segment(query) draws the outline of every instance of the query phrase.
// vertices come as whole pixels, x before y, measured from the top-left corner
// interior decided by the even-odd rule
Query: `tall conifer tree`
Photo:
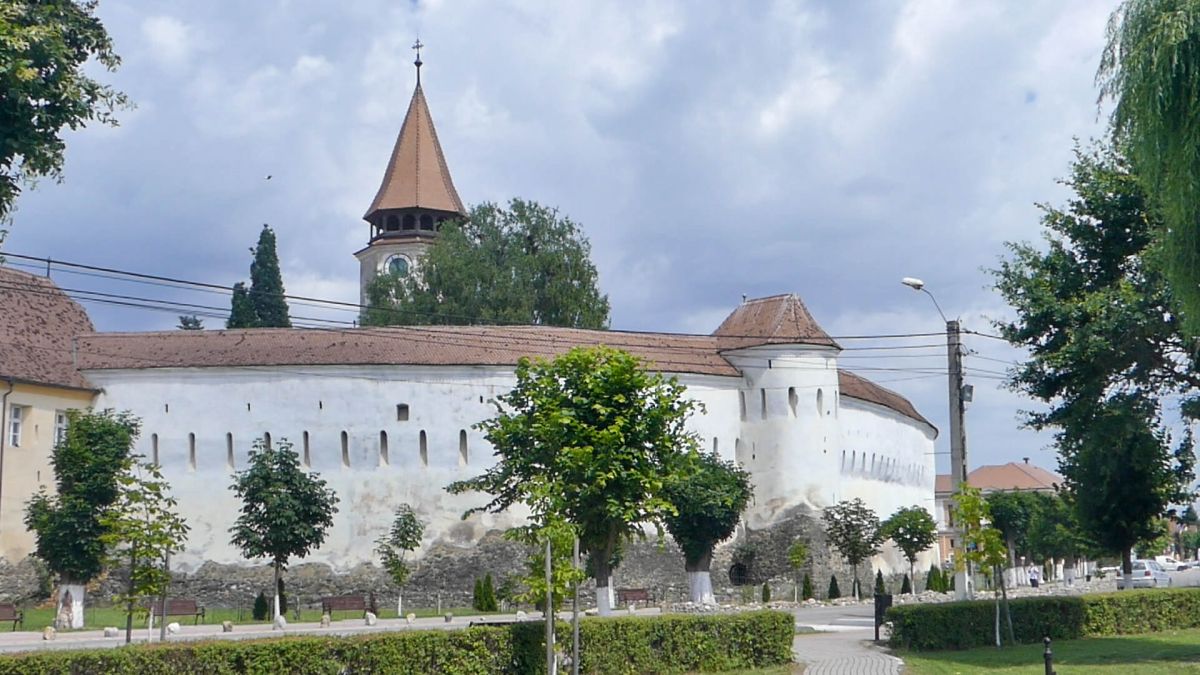
[[[254,258],[250,270],[251,277],[250,298],[253,304],[259,327],[290,327],[289,310],[284,296],[285,292],[276,251],[276,239],[273,230],[264,223],[257,245],[254,250]]]
[[[227,328],[253,328],[259,324],[249,295],[249,291],[244,282],[237,282],[233,288],[231,313],[227,323]]]

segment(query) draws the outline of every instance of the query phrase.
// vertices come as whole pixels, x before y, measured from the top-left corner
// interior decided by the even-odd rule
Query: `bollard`
[[[1053,668],[1053,654],[1051,648],[1051,640],[1048,636],[1044,638],[1045,651],[1044,649],[1044,659],[1045,675],[1056,675],[1056,674]]]

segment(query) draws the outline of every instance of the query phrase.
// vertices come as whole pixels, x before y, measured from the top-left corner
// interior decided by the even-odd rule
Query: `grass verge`
[[[84,612],[85,625],[83,630],[98,630],[108,626],[125,627],[125,610],[111,607],[87,607]],[[218,625],[227,620],[237,625],[266,624],[271,622],[254,620],[249,609],[223,608],[208,608],[201,624]],[[55,611],[51,608],[24,608],[23,631],[41,631],[45,626],[52,625]],[[442,615],[448,612],[460,617],[481,616],[497,613],[481,612],[468,607],[443,609]],[[302,609],[299,622],[319,622],[321,618],[320,609]],[[361,613],[349,611],[333,612],[332,621],[349,620],[361,621]],[[440,616],[436,609],[411,609],[418,618]],[[134,614],[134,628],[146,628],[147,616]],[[380,608],[380,619],[396,618],[396,610]],[[192,617],[173,616],[168,619],[185,625],[192,625]],[[294,612],[288,611],[287,620],[293,623],[297,621]]]
[[[1104,674],[1173,675],[1181,673],[1200,673],[1200,628],[1133,635],[1087,638],[1052,643],[1054,669],[1060,675]],[[913,675],[952,675],[975,673],[1034,674],[1044,674],[1043,645],[1020,645],[1001,649],[985,648],[948,652],[895,652],[905,661],[906,673]]]

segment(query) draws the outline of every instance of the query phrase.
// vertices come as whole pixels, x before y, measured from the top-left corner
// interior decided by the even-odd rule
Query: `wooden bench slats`
[[[629,588],[627,589],[617,589],[616,593],[618,604],[626,604],[636,602],[650,602],[650,593],[648,589],[642,588]]]
[[[201,606],[193,599],[167,598],[164,615],[165,617],[176,616],[192,616],[194,619],[194,624],[205,616],[205,609]],[[156,602],[151,605],[152,612],[157,615],[160,609],[160,605]]]
[[[15,631],[18,624],[23,624],[23,611],[17,609],[15,605],[10,603],[0,603],[0,622],[12,621],[12,631]]]
[[[365,613],[368,607],[365,596],[357,595],[345,595],[341,596],[333,596],[322,598],[322,611],[326,613],[330,613],[334,611],[361,611]]]

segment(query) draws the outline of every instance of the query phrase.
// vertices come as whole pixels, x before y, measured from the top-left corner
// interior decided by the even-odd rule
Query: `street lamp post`
[[[967,478],[966,444],[964,418],[964,392],[961,341],[961,329],[959,321],[947,319],[935,297],[920,279],[906,277],[901,281],[904,285],[929,295],[945,324],[947,341],[950,443],[951,483],[953,492],[957,492]],[[968,577],[964,565],[964,571],[956,572],[955,585],[955,594],[957,599],[964,599],[968,597]],[[961,557],[962,543],[962,533],[958,530],[957,555]]]

